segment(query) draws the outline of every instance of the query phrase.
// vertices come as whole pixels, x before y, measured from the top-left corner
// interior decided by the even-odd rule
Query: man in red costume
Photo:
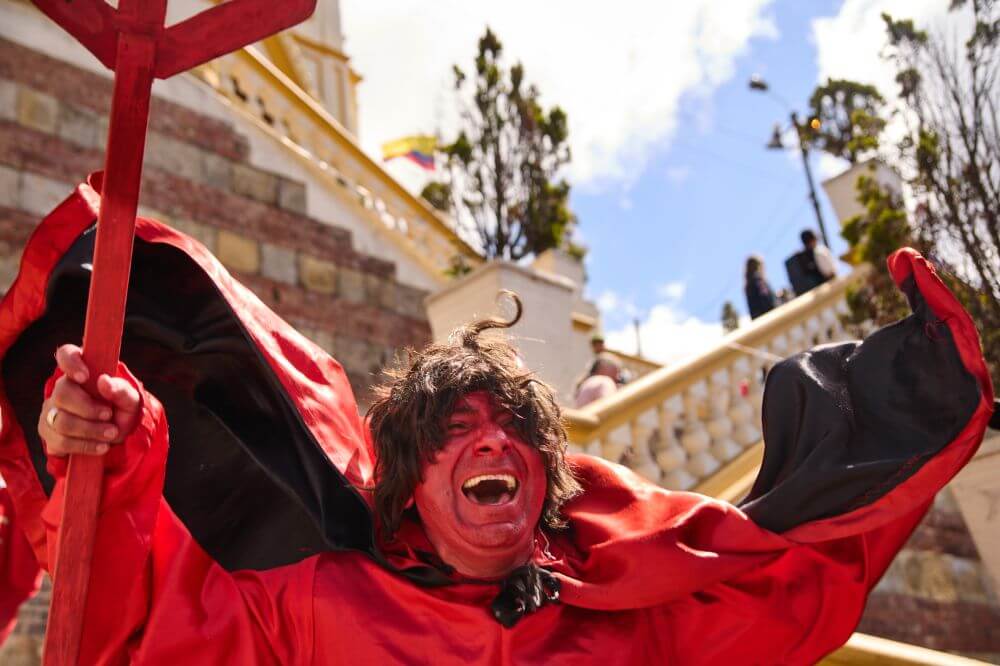
[[[551,391],[519,366],[511,346],[478,333],[504,324],[482,321],[417,354],[389,380],[363,424],[341,367],[270,312],[194,241],[152,220],[139,219],[120,372],[99,380],[100,397],[89,397],[79,386],[88,371],[71,342],[80,338],[98,198],[83,185],[42,224],[26,248],[20,276],[0,307],[3,396],[0,462],[36,553],[45,567],[53,561],[68,452],[107,456],[107,465],[80,663],[301,664],[339,663],[532,664],[540,663],[809,664],[842,644],[854,629],[871,589],[940,489],[975,452],[993,408],[992,390],[972,322],[923,259],[909,249],[893,255],[889,268],[915,313],[861,342],[826,346],[781,362],[768,377],[764,409],[765,457],[757,483],[741,508],[690,493],[665,491],[608,462],[564,453],[565,435]]]

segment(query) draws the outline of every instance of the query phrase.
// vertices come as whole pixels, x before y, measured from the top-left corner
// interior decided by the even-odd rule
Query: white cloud
[[[443,130],[446,136],[454,125],[450,87],[451,64],[469,65],[479,37],[488,23],[503,41],[509,60],[522,60],[529,80],[539,85],[545,105],[559,104],[568,112],[574,158],[569,174],[576,185],[634,180],[642,170],[653,144],[668,138],[676,128],[678,103],[684,94],[705,94],[733,76],[735,58],[746,49],[752,37],[776,37],[776,28],[765,12],[773,0],[658,2],[627,0],[614,4],[565,0],[489,2],[482,0],[397,0],[390,2],[343,0],[342,8],[348,51],[364,80],[360,85],[361,138],[365,149],[375,154],[383,141],[412,133]],[[393,162],[389,168],[413,186],[419,173]]]
[[[850,163],[846,160],[835,156],[825,152],[820,152],[818,163],[819,180],[825,180],[841,174],[850,167]]]
[[[679,186],[686,182],[691,174],[691,169],[687,166],[671,166],[666,171],[666,179],[675,186]]]
[[[896,70],[893,64],[882,57],[887,45],[886,27],[880,14],[887,13],[896,19],[911,18],[918,28],[926,30],[952,44],[960,44],[971,28],[972,18],[969,8],[952,12],[947,9],[950,3],[943,0],[845,0],[836,16],[813,19],[812,26],[817,53],[818,82],[824,82],[829,78],[854,80],[874,85],[893,106],[898,100],[898,85],[895,80]],[[892,114],[882,137],[884,146],[895,146],[906,133],[904,114]],[[846,168],[846,162],[822,153],[819,164],[820,178],[827,178],[838,174]],[[882,156],[891,164],[897,164],[894,151],[883,149]]]
[[[944,0],[845,0],[836,16],[813,19],[812,25],[817,51],[818,79],[823,82],[828,78],[846,78],[876,85],[882,93],[888,97],[896,92],[895,72],[891,64],[883,60],[880,55],[886,44],[885,24],[880,17],[884,11],[896,18],[912,18],[918,26],[939,25],[948,13],[948,3]]]
[[[724,335],[721,323],[708,322],[689,315],[672,303],[662,303],[653,307],[639,326],[642,354],[646,357],[665,364],[669,364],[704,351],[718,343]],[[605,335],[609,347],[629,353],[636,353],[636,337],[634,325],[625,325],[609,331]]]
[[[658,290],[660,296],[671,302],[679,302],[683,297],[686,292],[686,283],[682,281],[672,281],[660,286]]]
[[[595,302],[606,321],[624,321],[628,318],[636,316],[639,312],[639,310],[630,299],[625,298],[611,290],[606,290],[597,297]]]
[[[596,300],[605,328],[605,337],[610,348],[629,353],[636,353],[636,333],[634,320],[639,319],[639,333],[642,354],[646,357],[662,363],[672,363],[710,348],[721,340],[724,334],[721,323],[702,320],[685,312],[679,304],[686,291],[686,284],[681,281],[672,281],[659,287],[658,292],[663,301],[645,313],[628,298],[609,290],[602,293]]]

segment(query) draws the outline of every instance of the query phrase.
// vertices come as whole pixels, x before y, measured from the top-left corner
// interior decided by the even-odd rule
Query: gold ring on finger
[[[54,428],[56,419],[60,412],[59,408],[55,407],[51,407],[48,411],[45,418],[46,422],[50,427]]]

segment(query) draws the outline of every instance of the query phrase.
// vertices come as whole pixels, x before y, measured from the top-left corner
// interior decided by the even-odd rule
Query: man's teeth
[[[469,479],[464,482],[462,487],[463,491],[469,491],[481,482],[496,481],[503,482],[506,486],[507,492],[513,492],[517,486],[517,481],[514,476],[506,474],[489,474],[485,475],[479,475]]]

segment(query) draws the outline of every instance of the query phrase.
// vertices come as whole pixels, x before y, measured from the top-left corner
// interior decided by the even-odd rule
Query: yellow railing
[[[717,495],[723,490],[716,478],[714,487],[703,487],[724,471],[728,474],[726,489],[741,479],[760,462],[760,413],[764,373],[777,360],[819,344],[845,340],[849,337],[838,316],[846,309],[844,294],[855,276],[842,276],[778,308],[724,338],[718,346],[687,361],[652,371],[614,394],[578,410],[566,410],[571,446],[625,465],[670,489],[698,489]]]
[[[820,662],[824,666],[967,666],[986,665],[984,662],[864,634],[855,633],[847,644]]]
[[[246,48],[212,61],[196,70],[196,75],[226,99],[236,109],[282,143],[316,175],[318,180],[332,189],[344,192],[346,200],[358,206],[360,215],[369,217],[375,228],[381,230],[439,281],[443,281],[455,255],[462,255],[473,267],[481,262],[481,256],[454,232],[447,220],[420,198],[412,194],[363,151],[350,134],[321,104],[300,88],[275,65],[253,48]]]
[[[632,379],[637,379],[663,367],[662,364],[658,363],[637,355],[628,354],[617,350],[607,350],[606,352],[615,358],[623,369],[627,371]]]

